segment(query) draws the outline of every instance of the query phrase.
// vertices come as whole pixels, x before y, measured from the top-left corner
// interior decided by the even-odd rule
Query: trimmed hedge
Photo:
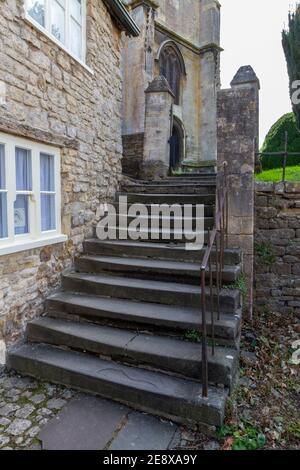
[[[267,135],[264,143],[261,152],[275,152],[284,151],[285,139],[285,131],[288,131],[288,152],[300,152],[300,133],[297,128],[296,123],[296,119],[294,113],[289,113],[282,116],[271,128]],[[283,157],[275,156],[262,156],[261,159],[263,170],[278,168],[281,168],[283,163]],[[300,165],[300,157],[290,156],[287,161],[288,166]]]

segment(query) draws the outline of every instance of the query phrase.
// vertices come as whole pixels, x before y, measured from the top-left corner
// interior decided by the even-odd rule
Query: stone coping
[[[270,193],[280,194],[287,193],[300,193],[300,181],[294,182],[280,182],[276,183],[272,182],[268,182],[256,181],[255,184],[255,192]]]

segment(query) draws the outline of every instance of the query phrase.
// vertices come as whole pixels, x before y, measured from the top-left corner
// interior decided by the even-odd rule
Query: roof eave
[[[139,28],[125,7],[121,0],[104,0],[105,3],[121,29],[125,31],[128,35],[136,37],[141,33]]]

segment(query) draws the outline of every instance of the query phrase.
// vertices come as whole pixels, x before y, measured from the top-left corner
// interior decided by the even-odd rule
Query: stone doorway
[[[175,118],[173,122],[172,134],[170,140],[170,171],[175,170],[179,167],[183,159],[184,149],[184,132],[180,123]]]

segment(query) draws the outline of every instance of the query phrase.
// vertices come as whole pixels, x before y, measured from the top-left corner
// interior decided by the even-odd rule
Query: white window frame
[[[82,39],[81,37],[82,45],[82,58],[78,57],[71,51],[70,44],[71,39],[70,36],[70,20],[71,16],[70,7],[70,0],[65,0],[66,3],[65,8],[65,43],[60,42],[51,32],[51,0],[45,0],[45,26],[40,25],[37,21],[32,18],[27,11],[28,10],[29,0],[25,0],[25,17],[26,21],[27,21],[41,32],[78,62],[93,75],[94,73],[92,69],[86,65],[86,0],[82,0]]]
[[[60,164],[60,150],[55,147],[6,134],[0,132],[0,145],[4,145],[5,176],[7,200],[7,222],[8,238],[0,238],[0,255],[8,254],[62,242],[66,241],[68,237],[61,233],[61,187]],[[46,231],[42,231],[41,222],[41,196],[44,192],[40,188],[40,153],[45,153],[54,157],[55,199],[56,226],[55,230]],[[32,187],[32,191],[17,191],[16,186],[16,148],[21,148],[31,151]],[[18,194],[29,194],[29,234],[15,234],[14,219],[14,203]]]

